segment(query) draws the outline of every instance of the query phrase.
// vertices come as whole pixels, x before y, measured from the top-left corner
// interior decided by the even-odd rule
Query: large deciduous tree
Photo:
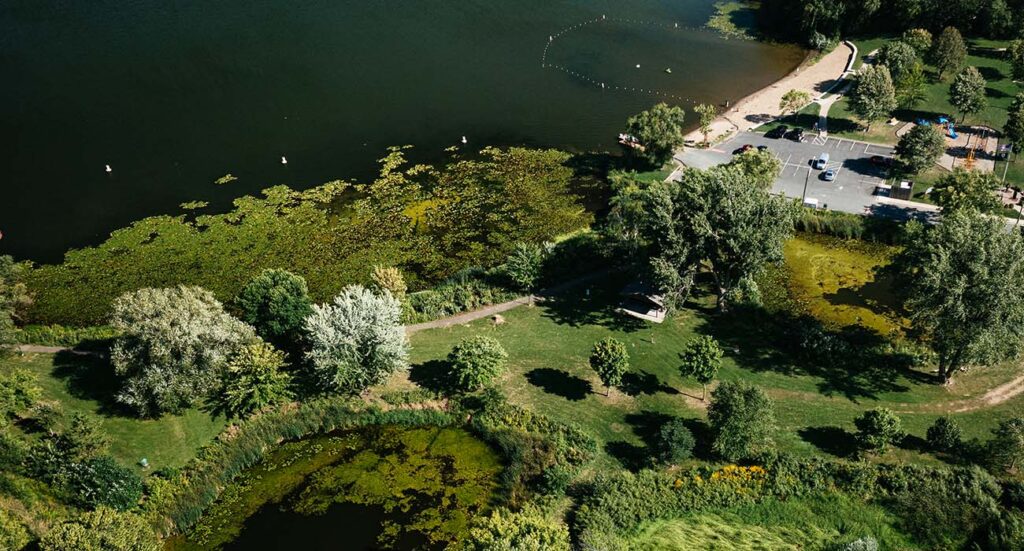
[[[361,286],[355,285],[344,288],[331,304],[314,306],[312,314],[306,319],[305,328],[310,348],[305,357],[321,390],[338,393],[360,393],[373,385],[383,383],[391,374],[408,367],[408,341],[401,320],[401,304],[389,293],[378,295]]]
[[[636,138],[644,149],[630,148],[631,153],[651,166],[658,168],[670,160],[675,150],[684,144],[684,131],[685,111],[680,107],[660,103],[649,109],[627,119],[626,133]]]
[[[693,109],[699,115],[699,128],[704,138],[704,146],[707,147],[712,123],[717,115],[717,110],[715,106],[710,104],[699,104]]]
[[[1024,39],[1013,40],[1007,50],[1007,54],[1011,69],[1012,76],[1014,80],[1024,81]]]
[[[870,129],[872,123],[887,119],[898,106],[895,87],[888,68],[882,65],[873,66],[869,65],[861,69],[856,79],[855,85],[850,95],[851,106],[856,114],[867,123],[867,128]]]
[[[508,354],[499,342],[492,337],[477,335],[460,341],[447,356],[454,390],[463,392],[474,391],[490,384],[502,373],[508,358]]]
[[[944,135],[934,126],[917,125],[901,137],[895,149],[895,154],[909,173],[915,174],[935,164],[945,151],[946,146]]]
[[[903,78],[918,62],[919,56],[914,47],[903,41],[894,41],[888,43],[882,47],[879,53],[879,62],[884,65],[889,69],[892,78],[896,83],[900,82]]]
[[[967,116],[982,112],[987,106],[986,89],[987,83],[976,67],[967,67],[958,74],[951,85],[949,93],[949,102],[962,113],[962,121],[965,121]]]
[[[749,150],[733,157],[729,164],[738,168],[749,177],[751,183],[767,191],[771,189],[781,172],[782,168],[782,161],[775,155],[767,151]]]
[[[714,380],[721,365],[723,352],[716,339],[710,336],[701,335],[690,341],[681,354],[681,361],[680,371],[683,376],[693,376],[702,386],[702,401],[706,400],[706,389],[708,384]]]
[[[896,260],[907,311],[914,327],[922,333],[938,358],[938,377],[947,383],[956,372],[970,365],[985,366],[1015,355],[1024,341],[1024,239],[1018,233],[1009,232],[1001,219],[987,217],[971,211],[958,211],[945,216],[937,226],[926,228],[912,225],[905,247]]]
[[[289,387],[291,380],[289,374],[282,369],[285,364],[284,354],[268,343],[261,341],[256,341],[242,347],[227,363],[222,382],[222,388],[217,400],[217,405],[228,417],[243,417],[267,407],[284,402],[292,396]]]
[[[905,31],[901,37],[901,41],[911,46],[919,57],[923,57],[929,54],[933,45],[933,37],[932,33],[925,29],[918,28]]]
[[[935,66],[938,71],[940,81],[945,75],[958,73],[964,65],[968,53],[966,44],[959,30],[954,27],[946,27],[935,41],[930,56],[931,64]]]
[[[1021,93],[1016,96],[1008,110],[1008,120],[1004,128],[1004,134],[1008,142],[1013,145],[1014,151],[1019,153],[1024,149],[1024,93]]]
[[[737,461],[767,450],[774,446],[773,437],[775,429],[774,408],[771,400],[762,390],[747,383],[739,381],[729,381],[721,384],[713,391],[708,409],[708,420],[713,434],[712,449],[716,454],[729,461]]]
[[[254,327],[257,333],[264,339],[284,349],[292,348],[299,340],[304,320],[313,311],[305,278],[282,269],[267,269],[248,282],[235,299],[235,304],[241,312],[242,319]]]
[[[995,193],[1001,186],[999,179],[994,174],[960,169],[956,169],[953,173],[942,177],[933,187],[931,196],[937,205],[941,207],[946,214],[956,211],[968,209],[983,212],[992,211],[1000,207],[1000,202]]]
[[[793,113],[810,103],[811,97],[809,93],[803,90],[791,89],[784,94],[780,101],[779,107],[784,113]]]
[[[142,289],[122,296],[114,302],[110,324],[123,334],[115,340],[111,350],[111,363],[124,382],[115,399],[144,416],[158,416],[164,413],[179,412],[194,405],[218,388],[222,371],[228,359],[245,343],[255,339],[255,333],[251,327],[227,314],[210,292],[198,287],[179,287],[159,289]]]
[[[608,396],[612,387],[620,385],[623,377],[629,368],[629,357],[625,346],[622,342],[612,338],[606,338],[594,344],[589,360],[590,366],[598,375],[602,382],[606,387],[606,396]]]

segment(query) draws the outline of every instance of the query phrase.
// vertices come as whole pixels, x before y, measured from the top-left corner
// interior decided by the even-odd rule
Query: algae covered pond
[[[231,550],[326,549],[439,549],[461,538],[473,517],[487,509],[493,501],[502,464],[498,455],[484,443],[462,429],[430,427],[409,428],[384,425],[282,444],[259,465],[245,472],[236,483],[226,490],[190,533],[168,544],[170,550],[227,549]]]

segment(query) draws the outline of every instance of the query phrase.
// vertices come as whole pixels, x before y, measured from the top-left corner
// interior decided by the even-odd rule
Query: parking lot
[[[892,158],[893,147],[835,138],[821,138],[809,133],[799,142],[786,138],[771,139],[759,133],[744,132],[710,150],[688,149],[675,157],[686,166],[704,169],[728,162],[735,152],[747,145],[754,147],[764,146],[783,163],[782,171],[772,191],[794,198],[804,197],[804,187],[806,183],[806,197],[817,200],[820,208],[856,213],[868,213],[880,211],[882,206],[893,207],[898,204],[901,209],[914,211],[916,207],[887,199],[884,193],[880,196],[876,193],[878,185],[886,183],[887,167],[871,161],[874,156]],[[812,167],[813,161],[823,153],[828,153],[830,158],[825,169],[819,170]],[[823,174],[828,168],[835,171],[835,181],[824,181]],[[914,215],[913,211],[902,214],[892,213],[901,216]],[[921,205],[921,210],[930,210],[927,205]]]

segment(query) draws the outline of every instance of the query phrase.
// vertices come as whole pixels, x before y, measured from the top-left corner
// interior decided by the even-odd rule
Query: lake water
[[[179,212],[179,203],[201,199],[223,209],[231,198],[277,184],[305,187],[333,179],[369,178],[387,145],[412,144],[417,160],[431,160],[466,136],[468,147],[517,144],[560,147],[573,151],[612,150],[625,118],[663,98],[690,109],[694,101],[719,103],[735,100],[783,76],[802,60],[802,51],[792,47],[722,39],[711,31],[699,30],[713,12],[713,0],[524,0],[504,3],[487,0],[338,0],[209,2],[197,0],[90,0],[84,3],[49,0],[7,0],[0,5],[0,127],[5,145],[0,151],[0,254],[45,261],[58,260],[65,249],[100,242],[111,230],[148,215]],[[540,60],[551,35],[603,15],[606,19],[560,35],[548,48],[545,62],[578,74],[543,66]],[[221,187],[212,182],[229,172],[239,179]]]

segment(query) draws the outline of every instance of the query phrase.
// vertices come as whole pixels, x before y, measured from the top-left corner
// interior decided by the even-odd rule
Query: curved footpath
[[[709,140],[713,143],[720,142],[737,132],[744,132],[780,117],[783,113],[779,105],[784,94],[793,89],[805,91],[818,101],[831,91],[851,71],[857,55],[856,47],[850,43],[844,42],[810,66],[803,65],[773,84],[742,99],[712,122]],[[687,144],[702,143],[703,135],[698,129],[685,136]]]

